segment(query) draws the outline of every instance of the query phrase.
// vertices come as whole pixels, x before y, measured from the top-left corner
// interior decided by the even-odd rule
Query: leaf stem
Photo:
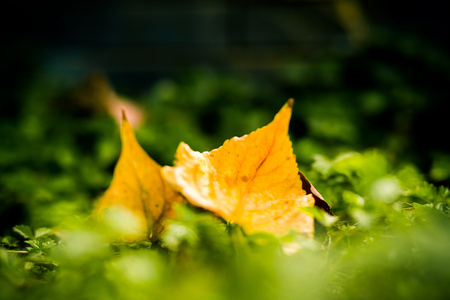
[[[29,252],[30,251],[20,250],[6,250],[6,252],[11,253],[24,254],[28,254]]]

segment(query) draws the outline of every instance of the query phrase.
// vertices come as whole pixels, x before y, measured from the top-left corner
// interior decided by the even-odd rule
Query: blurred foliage
[[[290,62],[275,75],[258,79],[203,70],[190,71],[152,84],[148,92],[135,99],[147,114],[146,122],[136,130],[139,142],[159,164],[171,164],[178,143],[183,140],[200,152],[218,147],[228,138],[245,134],[267,123],[289,97],[296,99],[291,125],[291,137],[300,168],[333,208],[336,218],[315,210],[316,236],[311,240],[292,233],[280,238],[264,233],[245,235],[238,226],[224,223],[209,213],[187,206],[178,206],[178,218],[170,221],[161,240],[154,243],[109,243],[110,225],[95,223],[88,217],[96,199],[108,187],[120,149],[118,125],[109,117],[77,105],[75,83],[42,75],[21,92],[21,102],[12,119],[3,110],[0,122],[0,299],[299,299],[444,299],[450,296],[446,284],[450,281],[448,258],[450,247],[450,194],[446,186],[450,181],[450,153],[445,136],[446,120],[442,106],[450,70],[449,60],[440,50],[411,37],[393,37],[383,34],[377,42],[357,54],[346,57]]]

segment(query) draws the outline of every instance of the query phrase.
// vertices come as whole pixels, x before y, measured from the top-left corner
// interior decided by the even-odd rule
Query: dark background
[[[348,0],[230,1],[121,1],[8,1],[2,5],[1,37],[2,45],[0,55],[2,72],[3,94],[34,72],[49,72],[78,77],[95,70],[105,71],[117,87],[132,93],[146,87],[155,80],[184,68],[195,66],[204,66],[241,72],[267,74],[292,59],[307,59],[311,56],[345,54],[350,54],[368,45],[380,30],[396,32],[401,36],[411,34],[423,37],[441,47],[448,47],[449,33],[446,12],[439,1],[366,1]]]

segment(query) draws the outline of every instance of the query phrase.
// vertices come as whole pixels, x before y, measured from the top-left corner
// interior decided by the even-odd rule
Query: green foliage
[[[345,154],[332,159],[319,156],[308,174],[317,181],[317,187],[334,207],[335,218],[315,209],[311,211],[321,223],[316,223],[316,235],[313,240],[292,233],[280,238],[264,233],[245,235],[238,225],[226,224],[211,214],[185,205],[177,206],[178,217],[168,223],[167,229],[159,242],[152,244],[148,242],[130,243],[108,243],[109,231],[102,225],[96,225],[89,220],[73,222],[56,235],[47,228],[32,230],[23,224],[14,228],[15,237],[8,236],[1,239],[0,282],[4,299],[52,299],[56,298],[79,299],[144,299],[156,297],[163,299],[249,299],[296,299],[300,297],[311,299],[424,299],[442,299],[449,296],[446,284],[450,278],[448,271],[447,254],[450,249],[448,234],[450,227],[450,193],[445,187],[437,188],[423,181],[423,176],[411,165],[394,169],[385,155],[378,151],[371,150],[366,152]]]

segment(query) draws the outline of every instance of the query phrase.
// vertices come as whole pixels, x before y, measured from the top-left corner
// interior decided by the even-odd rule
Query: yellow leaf
[[[156,238],[162,228],[164,220],[174,214],[172,207],[173,202],[183,202],[183,197],[173,190],[163,179],[161,175],[161,166],[148,156],[138,143],[133,130],[130,124],[123,113],[121,132],[122,147],[120,156],[117,164],[115,168],[112,183],[100,200],[95,214],[114,222],[118,222],[119,226],[125,228],[121,240],[126,241],[135,241],[146,240],[150,238]],[[113,213],[118,211],[124,211],[127,213]],[[108,216],[111,212],[114,214]]]
[[[247,233],[263,231],[278,234],[283,234],[292,229],[310,236],[314,232],[313,217],[309,214],[301,211],[300,207],[314,205],[314,196],[302,189],[302,182],[299,176],[296,160],[288,134],[289,123],[292,110],[293,100],[289,100],[275,117],[271,123],[243,137],[235,137],[227,141],[219,148],[211,151],[202,153],[192,150],[186,143],[181,143],[178,148],[174,167],[163,167],[163,174],[167,181],[177,189],[193,204],[212,211],[226,220],[241,225]]]

